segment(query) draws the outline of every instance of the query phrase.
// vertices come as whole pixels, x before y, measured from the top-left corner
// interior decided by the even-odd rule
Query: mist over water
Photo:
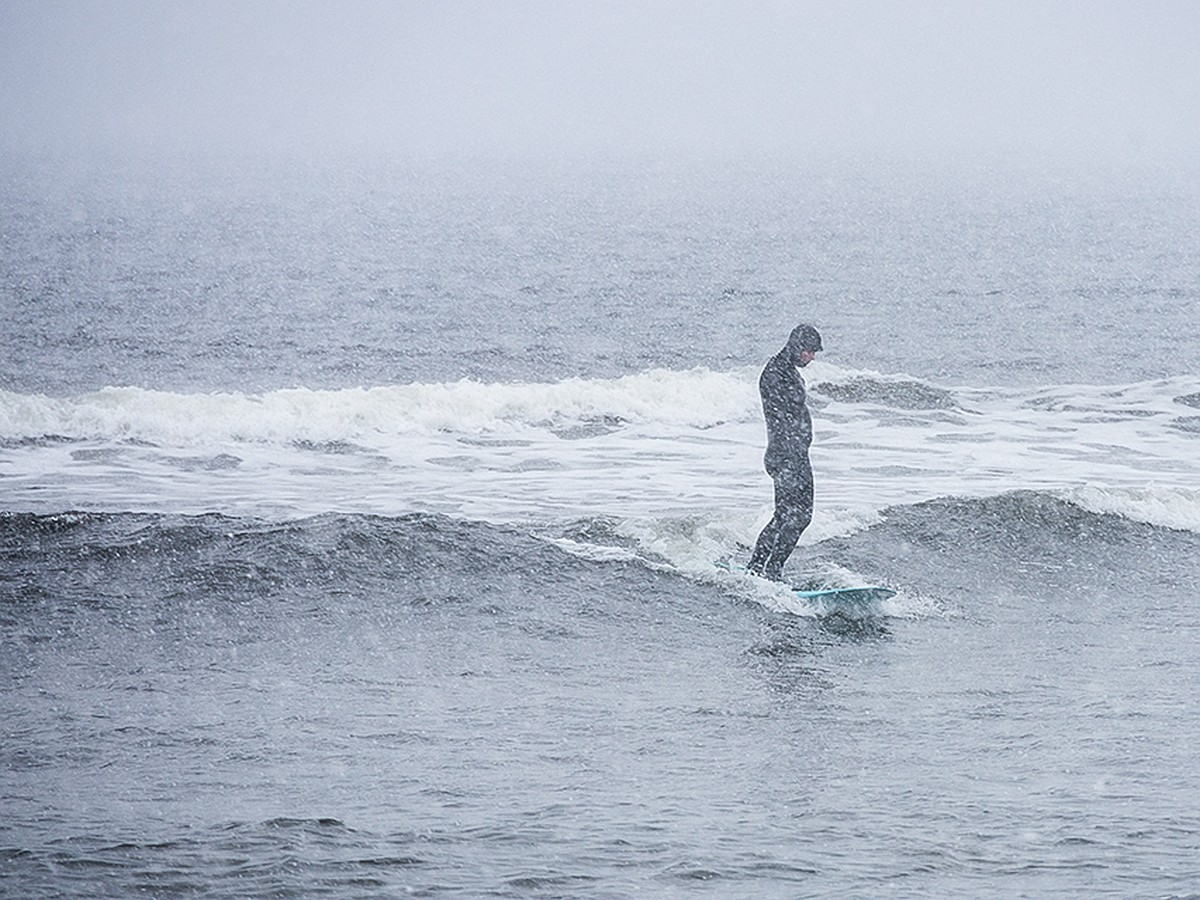
[[[9,3],[0,5],[0,794],[0,894],[27,897],[164,895],[494,896],[1184,895],[1194,890],[1200,784],[1195,775],[1200,512],[1198,306],[1200,16],[1193,4],[593,3]],[[795,583],[890,586],[895,596],[856,611],[835,610],[713,564],[742,562],[771,509],[756,377],[798,320],[819,326],[826,350],[805,370],[815,427],[816,512],[787,571]]]
[[[758,2],[736,7],[714,2],[587,3],[424,3],[216,2],[197,7],[138,2],[114,4],[15,1],[0,10],[0,75],[7,87],[0,102],[5,141],[17,146],[163,148],[174,151],[263,149],[306,157],[321,149],[430,152],[669,152],[680,156],[775,151],[836,156],[913,154],[940,161],[965,152],[1016,154],[1066,161],[1196,158],[1199,13],[1187,2],[1023,2],[986,4],[866,2],[839,4]]]

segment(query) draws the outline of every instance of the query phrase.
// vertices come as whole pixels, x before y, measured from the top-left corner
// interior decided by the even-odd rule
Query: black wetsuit
[[[812,439],[812,422],[806,403],[805,384],[789,350],[785,350],[768,361],[760,377],[759,384],[768,438],[764,466],[774,480],[775,514],[761,533],[748,567],[751,572],[775,580],[781,580],[783,567],[796,545],[801,534],[811,521],[813,506],[813,476],[808,454]]]

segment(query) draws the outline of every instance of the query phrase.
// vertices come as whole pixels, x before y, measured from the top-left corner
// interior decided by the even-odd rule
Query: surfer
[[[750,573],[777,581],[782,580],[783,567],[811,520],[813,507],[813,476],[808,454],[812,438],[812,420],[806,404],[806,388],[799,369],[808,365],[822,348],[821,336],[812,325],[802,324],[794,328],[784,349],[768,361],[760,377],[759,385],[767,431],[767,445],[763,464],[774,483],[775,508],[773,517],[760,534],[748,567]]]

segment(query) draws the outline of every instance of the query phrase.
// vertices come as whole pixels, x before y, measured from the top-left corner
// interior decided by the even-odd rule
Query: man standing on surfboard
[[[813,326],[801,323],[792,332],[784,349],[768,361],[760,377],[759,385],[767,431],[767,446],[764,458],[765,469],[774,481],[775,512],[772,518],[760,535],[748,566],[749,573],[781,582],[783,566],[793,551],[801,534],[811,521],[813,506],[813,476],[808,454],[812,439],[812,420],[806,404],[806,387],[799,370],[808,365],[822,348],[821,336]]]

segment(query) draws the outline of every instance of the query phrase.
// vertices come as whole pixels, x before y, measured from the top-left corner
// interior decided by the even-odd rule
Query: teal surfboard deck
[[[862,587],[821,589],[822,590],[802,590],[793,588],[793,593],[801,598],[824,602],[866,604],[884,600],[895,595],[896,591],[885,587],[877,586],[864,586]]]
[[[813,589],[804,589],[789,585],[797,598],[829,604],[841,604],[866,605],[895,596],[896,590],[880,586],[836,587]],[[720,561],[716,563],[717,568],[737,574],[750,575],[744,567],[726,562]]]

